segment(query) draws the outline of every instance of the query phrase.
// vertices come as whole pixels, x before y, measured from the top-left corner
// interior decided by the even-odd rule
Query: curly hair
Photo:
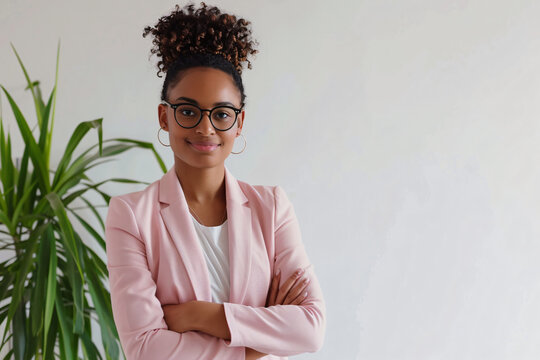
[[[204,66],[216,68],[224,71],[232,76],[242,96],[242,103],[244,103],[245,96],[241,76],[244,63],[251,70],[251,62],[247,56],[259,53],[254,47],[259,43],[251,37],[250,22],[242,18],[237,19],[235,15],[223,13],[215,6],[209,7],[201,1],[202,8],[194,9],[194,4],[190,3],[181,8],[177,5],[169,15],[161,17],[153,27],[149,26],[144,28],[143,38],[150,34],[154,37],[151,55],[156,54],[160,59],[157,64],[158,69],[157,76],[161,78],[161,73],[166,73],[162,94],[162,100],[166,100],[168,88],[179,80],[179,73],[188,68],[198,66]]]

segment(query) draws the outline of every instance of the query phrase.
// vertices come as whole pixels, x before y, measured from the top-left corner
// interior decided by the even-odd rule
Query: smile
[[[219,145],[203,145],[193,144],[188,141],[186,142],[192,147],[199,151],[204,152],[209,152],[213,151],[218,148]]]

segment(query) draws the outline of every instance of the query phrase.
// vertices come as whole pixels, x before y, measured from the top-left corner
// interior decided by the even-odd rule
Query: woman
[[[114,318],[126,359],[286,359],[290,355],[320,350],[325,334],[325,305],[320,286],[304,249],[293,206],[280,186],[251,185],[235,179],[224,163],[242,129],[245,118],[245,95],[241,77],[242,65],[250,54],[256,54],[247,21],[201,3],[202,7],[196,10],[190,4],[181,9],[177,6],[168,16],[161,17],[154,27],[146,27],[143,36],[153,35],[154,53],[161,57],[158,74],[166,73],[158,109],[159,132],[168,132],[168,142],[160,139],[161,143],[170,147],[174,155],[174,166],[161,178],[140,191],[111,197],[106,222],[107,261]]]

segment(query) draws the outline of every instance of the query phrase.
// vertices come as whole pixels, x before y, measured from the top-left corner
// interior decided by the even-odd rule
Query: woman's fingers
[[[297,300],[301,302],[304,298],[304,295],[306,291],[306,289],[309,283],[310,279],[306,277],[299,279],[295,284],[293,288],[289,291],[283,302],[283,304],[293,304],[293,302],[297,301]]]
[[[302,303],[306,298],[308,294],[305,290],[299,294],[293,301],[288,304],[292,305],[298,305]]]
[[[275,305],[276,303],[276,298],[278,290],[279,283],[281,275],[281,273],[278,269],[278,273],[273,276],[269,291],[268,297],[267,298],[266,307]]]
[[[283,304],[283,301],[288,294],[295,281],[304,273],[304,269],[299,269],[291,275],[283,284],[279,289],[275,302],[278,304]]]

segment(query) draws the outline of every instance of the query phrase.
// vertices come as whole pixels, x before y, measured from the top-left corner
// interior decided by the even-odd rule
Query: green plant
[[[60,47],[58,42],[55,83],[47,102],[43,101],[39,83],[31,80],[15,48],[11,45],[21,67],[34,100],[38,133],[36,138],[26,119],[8,91],[0,85],[7,98],[25,145],[20,163],[13,162],[10,133],[5,133],[0,107],[0,236],[1,252],[10,254],[8,259],[0,263],[0,323],[6,322],[0,349],[11,339],[13,345],[5,358],[26,359],[78,359],[80,349],[85,359],[103,359],[92,339],[91,320],[98,321],[106,359],[119,359],[121,349],[113,318],[109,292],[103,283],[109,281],[106,265],[88,245],[90,239],[105,251],[104,232],[104,222],[95,205],[85,195],[90,190],[98,193],[108,205],[110,196],[99,188],[106,182],[147,183],[123,178],[111,178],[98,182],[91,181],[87,173],[92,168],[114,159],[116,155],[133,148],[144,148],[152,151],[162,171],[166,171],[165,164],[151,143],[122,138],[102,140],[102,119],[80,122],[74,131],[55,170],[50,167],[50,155],[56,98]],[[100,225],[101,231],[95,228],[77,212],[73,204],[77,201],[87,206]],[[75,151],[86,134],[93,129],[97,131],[98,142],[75,157]],[[84,234],[75,229],[75,219],[80,224]]]

